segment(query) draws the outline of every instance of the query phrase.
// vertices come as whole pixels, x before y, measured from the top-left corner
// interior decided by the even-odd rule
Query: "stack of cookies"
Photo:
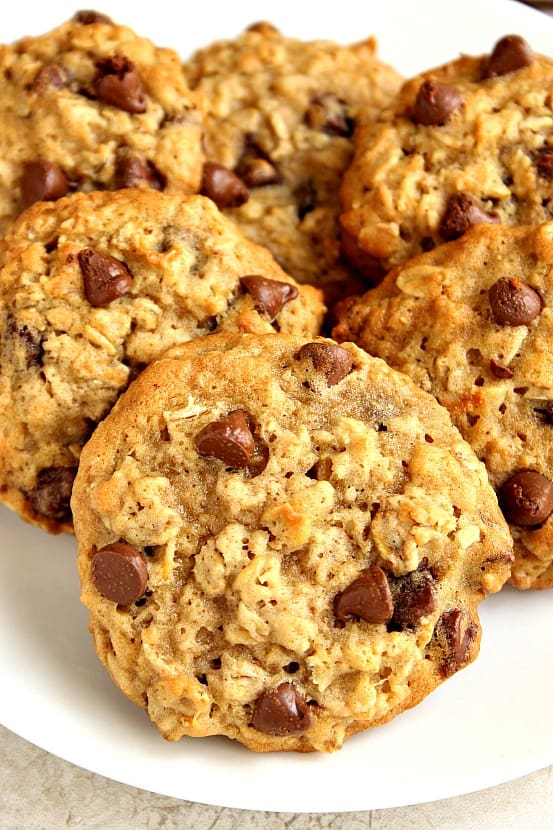
[[[418,702],[479,654],[479,602],[510,580],[521,589],[553,585],[553,458],[548,439],[553,422],[553,383],[547,355],[553,303],[553,225],[546,222],[553,193],[553,64],[516,36],[505,37],[487,56],[461,59],[407,82],[379,59],[374,38],[349,46],[285,37],[269,23],[257,23],[234,39],[207,45],[183,65],[179,57],[98,13],[84,11],[50,33],[1,47],[0,240],[0,500],[26,520],[52,533],[76,533],[82,595],[98,655],[123,693],[144,709],[167,740],[223,734],[255,750],[334,751],[353,733],[384,723]]]

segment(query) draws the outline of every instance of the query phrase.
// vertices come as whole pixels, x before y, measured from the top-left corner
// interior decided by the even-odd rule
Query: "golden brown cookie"
[[[384,722],[416,703],[478,654],[480,635],[477,607],[488,591],[498,591],[510,573],[511,539],[484,468],[437,402],[405,377],[351,344],[281,334],[241,335],[224,333],[188,341],[149,366],[128,389],[83,449],[72,500],[82,589],[97,652],[123,693],[144,709],[165,737],[173,741],[185,736],[227,735],[254,750],[333,751],[353,733]]]
[[[74,194],[54,202],[38,202],[22,214],[0,249],[0,345],[2,358],[0,380],[0,500],[19,512],[24,518],[54,532],[72,527],[68,502],[81,448],[98,421],[106,415],[120,393],[140,370],[169,346],[225,327],[240,331],[273,331],[277,328],[307,335],[319,332],[323,309],[317,289],[298,285],[283,272],[268,252],[245,238],[211,201],[201,196],[181,197],[148,189]]]
[[[199,190],[203,158],[201,143],[202,117],[200,99],[187,87],[178,55],[170,49],[161,48],[126,27],[111,23],[105,16],[82,12],[52,31],[38,37],[26,37],[10,45],[0,46],[0,75],[3,79],[0,94],[0,235],[23,208],[38,200],[53,200],[72,192],[140,186],[190,193]]]
[[[485,464],[514,536],[515,552],[512,581],[519,589],[553,587],[553,393],[553,222],[534,228],[481,224],[468,230],[461,239],[443,245],[392,270],[380,285],[345,306],[333,335],[339,340],[352,340],[410,376],[449,410],[453,421]]]
[[[373,124],[365,124],[355,133],[355,158],[345,175],[341,192],[343,230],[351,241],[352,257],[364,257],[368,273],[372,262],[375,283],[392,266],[444,242],[458,237],[476,222],[536,225],[551,218],[553,202],[553,113],[552,109],[553,59],[534,54],[530,46],[519,36],[508,36],[500,40],[489,55],[464,57],[407,81],[393,103]]]
[[[378,59],[374,37],[348,47],[329,41],[305,41],[285,36],[267,22],[254,25],[234,39],[217,42],[195,53],[184,67],[190,85],[204,93],[206,101],[205,149],[209,161],[204,173],[203,192],[213,197],[252,239],[268,247],[285,270],[299,281],[323,286],[329,305],[342,296],[364,288],[363,275],[348,266],[341,255],[338,219],[338,191],[341,177],[352,156],[352,134],[357,123],[373,118],[399,88],[400,79],[396,71]]]

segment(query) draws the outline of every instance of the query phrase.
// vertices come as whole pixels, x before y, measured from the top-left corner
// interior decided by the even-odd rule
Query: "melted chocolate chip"
[[[246,184],[248,188],[254,188],[261,187],[277,183],[281,179],[278,171],[271,161],[262,157],[251,155],[244,155],[236,169],[236,173],[242,181]]]
[[[209,198],[221,209],[239,207],[249,200],[249,192],[248,188],[241,178],[232,171],[218,163],[208,161],[203,164],[200,193]]]
[[[349,137],[353,134],[354,122],[348,115],[346,105],[344,101],[332,93],[323,93],[313,97],[305,114],[305,120],[309,127],[333,135]]]
[[[195,436],[195,446],[198,453],[202,456],[215,457],[230,467],[239,468],[247,467],[254,452],[255,443],[246,413],[242,410],[235,410],[216,421],[208,424]]]
[[[249,423],[250,429],[254,435],[254,448],[245,470],[246,475],[250,478],[255,477],[263,472],[268,463],[270,453],[267,444],[254,433],[253,426]]]
[[[446,240],[453,240],[463,235],[472,226],[482,223],[500,223],[500,217],[486,212],[474,197],[465,193],[459,193],[452,196],[449,201],[439,229],[441,236]]]
[[[501,278],[489,288],[488,297],[494,320],[499,325],[512,326],[527,325],[539,315],[542,307],[541,298],[538,292],[525,283],[513,278]]]
[[[138,156],[126,155],[118,159],[115,171],[114,182],[116,189],[133,188],[145,184],[152,188],[159,190],[163,190],[165,183],[164,177],[155,167],[152,163]]]
[[[444,658],[440,667],[440,672],[444,677],[448,677],[460,668],[468,659],[470,646],[478,632],[478,625],[472,621],[464,627],[466,617],[464,612],[460,609],[453,609],[443,613],[438,622],[436,628],[437,639],[444,641]]]
[[[20,187],[22,201],[25,208],[38,201],[54,201],[66,195],[70,189],[70,184],[63,170],[55,163],[42,159],[24,163]]]
[[[420,86],[416,97],[411,116],[414,123],[429,126],[440,126],[445,124],[454,112],[463,105],[463,95],[454,87],[445,83],[433,80],[426,80]]]
[[[344,348],[336,344],[330,343],[311,342],[302,346],[297,354],[298,359],[307,359],[311,361],[315,369],[324,375],[329,387],[337,384],[351,372],[353,364],[353,360],[350,353]]]
[[[292,300],[298,296],[298,289],[292,284],[280,281],[270,279],[257,275],[250,275],[240,278],[240,284],[244,291],[252,296],[257,306],[267,313],[272,320],[276,318],[286,303]]]
[[[313,724],[313,716],[305,699],[292,683],[284,682],[275,688],[264,692],[256,699],[252,721],[254,728],[263,733],[275,736],[283,736],[304,734]]]
[[[377,565],[373,565],[362,571],[359,577],[334,598],[334,614],[337,620],[344,621],[354,618],[362,619],[370,623],[381,623],[388,622],[392,617],[394,611],[390,589],[385,572]]]
[[[499,491],[499,502],[506,519],[511,523],[518,526],[529,527],[540,525],[548,518],[553,511],[553,483],[545,476],[538,472],[531,470],[522,470],[517,472],[504,482]]]
[[[144,594],[148,579],[148,569],[144,555],[134,547],[126,543],[118,542],[106,546],[95,552],[92,558],[91,573],[93,583],[99,593],[107,599],[120,605],[129,605],[140,599]]]
[[[422,569],[392,580],[390,584],[393,600],[393,615],[389,626],[394,630],[402,630],[406,628],[413,628],[417,626],[422,618],[434,612],[436,608],[436,582],[430,571]]]
[[[524,67],[531,65],[535,59],[535,54],[527,42],[521,37],[517,35],[508,35],[499,40],[496,44],[484,67],[483,77],[486,79],[506,74]]]
[[[40,68],[35,77],[33,83],[33,90],[41,95],[49,89],[62,89],[66,84],[65,74],[62,68],[56,64],[45,64]]]
[[[112,57],[97,61],[97,73],[92,84],[97,98],[105,103],[130,113],[142,113],[146,111],[146,101],[140,76],[133,62],[122,55],[117,54]]]
[[[30,328],[26,325],[19,325],[14,318],[10,316],[8,320],[7,329],[7,335],[13,343],[15,353],[22,357],[25,368],[41,365],[43,356],[42,338],[39,332]]]
[[[544,148],[536,153],[534,157],[537,172],[540,177],[550,181],[553,180],[553,148]]]
[[[55,466],[42,469],[38,474],[36,486],[26,495],[30,505],[35,512],[47,518],[57,521],[67,521],[71,519],[70,502],[73,483],[76,473],[74,468],[62,466]]]
[[[514,369],[508,366],[504,365],[492,358],[490,361],[490,370],[494,376],[500,379],[511,379],[514,375]]]
[[[85,295],[89,303],[95,307],[105,306],[115,299],[127,293],[132,283],[132,275],[124,263],[108,255],[87,248],[82,250],[78,254],[78,260],[83,277]]]
[[[74,14],[73,20],[84,25],[89,25],[97,23],[112,24],[112,20],[106,15],[93,10],[79,10]]]

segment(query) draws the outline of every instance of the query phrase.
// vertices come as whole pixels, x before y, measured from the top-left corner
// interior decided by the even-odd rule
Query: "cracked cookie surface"
[[[159,47],[126,27],[77,14],[74,19],[43,35],[24,38],[10,45],[0,46],[0,75],[3,84],[0,99],[0,233],[4,232],[25,206],[39,199],[53,200],[72,192],[143,186],[192,193],[199,190],[203,158],[201,145],[202,111],[198,95],[191,92],[185,81],[179,56],[173,50]]]
[[[243,335],[214,334],[173,348],[136,379],[84,447],[72,497],[82,590],[98,655],[124,693],[146,711],[164,736],[173,741],[185,736],[226,735],[255,750],[334,751],[353,733],[383,723],[417,702],[478,654],[480,635],[477,607],[488,591],[498,591],[510,573],[511,539],[484,468],[437,402],[405,377],[353,345],[281,334]]]
[[[392,270],[380,285],[343,308],[334,336],[339,340],[352,340],[411,377],[448,409],[455,424],[486,465],[491,482],[498,493],[514,539],[515,560],[511,580],[519,589],[552,587],[553,581],[553,502],[551,489],[553,478],[553,375],[550,358],[553,342],[553,222],[535,228],[507,228],[497,225],[481,224],[468,230],[463,237],[415,258]]]
[[[374,38],[346,47],[330,41],[304,41],[284,36],[269,23],[259,23],[232,40],[219,41],[195,53],[184,66],[190,85],[206,95],[206,125],[205,140],[207,157],[240,177],[242,184],[241,200],[225,209],[249,236],[269,248],[285,270],[299,281],[318,284],[325,288],[330,302],[363,285],[362,275],[347,265],[340,251],[337,195],[341,177],[352,155],[352,135],[356,122],[373,118],[399,88],[400,79],[395,70],[378,60]]]
[[[0,499],[27,519],[53,532],[71,528],[69,497],[81,447],[134,375],[169,346],[226,327],[240,331],[275,331],[275,327],[306,335],[318,333],[323,312],[319,292],[310,286],[297,286],[266,250],[248,240],[203,196],[179,197],[149,189],[75,194],[57,201],[36,203],[21,215],[0,248],[0,343],[2,358],[0,381]]]
[[[439,244],[457,237],[477,222],[500,222],[508,226],[537,224],[551,219],[553,200],[553,111],[552,107],[553,59],[533,53],[529,45],[516,35],[500,39],[489,55],[464,57],[406,81],[391,107],[385,109],[374,123],[361,126],[354,137],[356,151],[352,164],[346,172],[341,189],[342,227],[355,240],[359,255],[373,261],[377,282],[389,268]]]

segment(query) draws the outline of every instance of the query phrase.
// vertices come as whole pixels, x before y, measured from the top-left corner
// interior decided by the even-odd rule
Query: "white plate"
[[[215,805],[287,812],[337,812],[401,806],[457,795],[491,786],[553,763],[553,618],[550,591],[521,593],[508,589],[486,601],[481,608],[484,633],[479,660],[441,686],[420,705],[387,725],[351,738],[341,751],[330,756],[281,754],[257,755],[225,739],[183,740],[176,744],[165,743],[144,715],[115,689],[96,657],[87,630],[87,615],[79,603],[74,538],[48,536],[0,507],[2,586],[0,609],[0,652],[2,656],[2,679],[0,683],[0,719],[6,727],[53,754],[112,779],[169,796]],[[342,0],[338,3],[297,4],[244,2],[177,4],[158,1],[146,5],[113,1],[99,9],[185,55],[217,37],[234,36],[247,24],[269,18],[286,33],[306,38],[327,37],[347,43],[375,32],[381,44],[380,55],[408,75],[448,60],[460,53],[484,53],[504,34],[519,32],[538,50],[547,53],[553,38],[553,20],[510,0],[381,0],[373,4]],[[4,41],[45,31],[73,14],[76,3],[52,1],[42,4],[13,3],[1,22]]]

